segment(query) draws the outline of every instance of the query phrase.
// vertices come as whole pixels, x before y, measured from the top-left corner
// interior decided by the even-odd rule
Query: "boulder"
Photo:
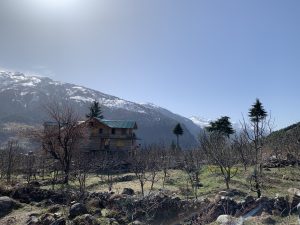
[[[133,225],[142,225],[145,224],[140,221],[136,220],[135,220],[135,221],[130,224]]]
[[[0,196],[0,218],[5,216],[11,212],[12,210],[20,207],[20,204],[15,201],[12,199],[6,196],[2,196],[1,198]]]
[[[100,225],[100,224],[96,218],[89,214],[86,214],[79,216],[74,219],[73,224],[74,225],[83,225],[81,224],[88,225]]]
[[[80,215],[86,214],[87,213],[87,209],[86,209],[85,205],[84,205],[80,203],[76,203],[74,204],[70,207],[69,214],[69,218],[71,218],[71,219],[76,217]]]
[[[274,214],[276,214],[280,216],[286,216],[288,215],[290,210],[290,206],[288,200],[283,197],[279,197],[275,199],[273,209]]]
[[[60,218],[58,219],[49,225],[66,225],[66,221],[65,218]]]
[[[267,217],[263,217],[261,220],[262,223],[265,224],[270,224],[271,225],[276,224],[276,221],[270,216],[265,216]]]
[[[236,224],[237,220],[237,219],[229,215],[221,215],[217,218],[216,222],[219,224],[224,225],[232,225]]]
[[[52,206],[48,209],[49,214],[50,213],[56,213],[61,210],[61,206],[57,204]]]
[[[53,215],[49,213],[45,213],[47,214],[42,215],[40,219],[41,220],[41,224],[46,225],[50,225],[54,223],[56,221]]]
[[[53,203],[62,204],[66,202],[66,195],[63,193],[59,193],[54,191],[48,190],[46,190],[30,186],[20,186],[22,187],[17,187],[12,190],[11,197],[20,201],[20,202],[29,204],[32,202],[41,202],[46,200],[51,202],[51,204]]]
[[[130,188],[124,188],[122,192],[122,194],[129,195],[131,196],[135,194],[134,190]]]
[[[40,224],[40,220],[35,216],[29,216],[31,217],[27,220],[26,224],[29,225],[39,225]]]
[[[297,206],[298,217],[299,216],[300,218],[300,202]]]

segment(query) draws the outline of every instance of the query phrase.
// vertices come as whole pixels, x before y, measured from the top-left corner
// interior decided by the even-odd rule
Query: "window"
[[[94,123],[93,125],[93,122],[89,122],[89,126],[93,127]]]
[[[115,134],[116,133],[116,129],[114,128],[112,128],[111,133],[111,134]]]
[[[103,129],[101,127],[99,130],[99,134],[103,134]]]

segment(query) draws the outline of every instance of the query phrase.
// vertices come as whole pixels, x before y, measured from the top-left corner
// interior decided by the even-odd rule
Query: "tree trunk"
[[[141,180],[140,182],[142,195],[144,198],[144,184]]]
[[[229,183],[229,179],[227,178],[225,179],[226,187],[227,190],[230,189]]]

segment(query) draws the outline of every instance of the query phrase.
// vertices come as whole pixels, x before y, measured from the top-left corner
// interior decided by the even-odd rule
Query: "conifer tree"
[[[263,144],[263,140],[266,135],[266,131],[269,122],[265,119],[269,116],[268,115],[259,99],[256,99],[255,103],[251,107],[249,110],[248,115],[250,123],[250,127],[248,129],[245,123],[244,130],[252,144],[252,147],[254,151],[254,171],[251,177],[250,184],[251,190],[257,193],[258,199],[261,195],[261,192],[263,176],[262,169],[263,153],[262,148]]]
[[[228,137],[232,134],[234,133],[234,129],[232,127],[232,123],[229,121],[230,117],[226,116],[224,116],[212,122],[210,122],[210,126],[206,127],[207,131],[212,132],[216,132],[220,134]]]
[[[101,107],[98,101],[93,101],[93,102],[89,108],[90,112],[87,114],[86,115],[87,118],[96,118],[94,117],[101,119],[105,118],[103,117]]]
[[[182,136],[183,134],[183,130],[179,122],[175,127],[174,126],[173,132],[176,136],[177,140],[177,146],[175,146],[179,149],[180,148],[179,145],[179,136]]]

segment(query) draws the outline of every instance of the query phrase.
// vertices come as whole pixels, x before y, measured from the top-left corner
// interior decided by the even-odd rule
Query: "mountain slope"
[[[30,76],[20,73],[2,71],[0,74],[0,101],[1,105],[0,112],[0,124],[11,122],[23,123],[33,125],[40,124],[44,121],[49,119],[43,110],[43,105],[53,101],[70,102],[82,117],[87,113],[89,106],[93,100],[97,100],[101,103],[105,118],[110,119],[125,119],[137,121],[139,129],[136,134],[142,139],[142,143],[150,144],[153,143],[161,143],[170,144],[175,137],[172,131],[177,122],[181,123],[185,131],[181,139],[182,146],[186,147],[191,146],[196,144],[196,137],[200,130],[192,121],[186,118],[159,107],[152,104],[139,104],[124,100],[120,98],[102,93],[85,87],[72,84],[59,82],[46,77]]]

